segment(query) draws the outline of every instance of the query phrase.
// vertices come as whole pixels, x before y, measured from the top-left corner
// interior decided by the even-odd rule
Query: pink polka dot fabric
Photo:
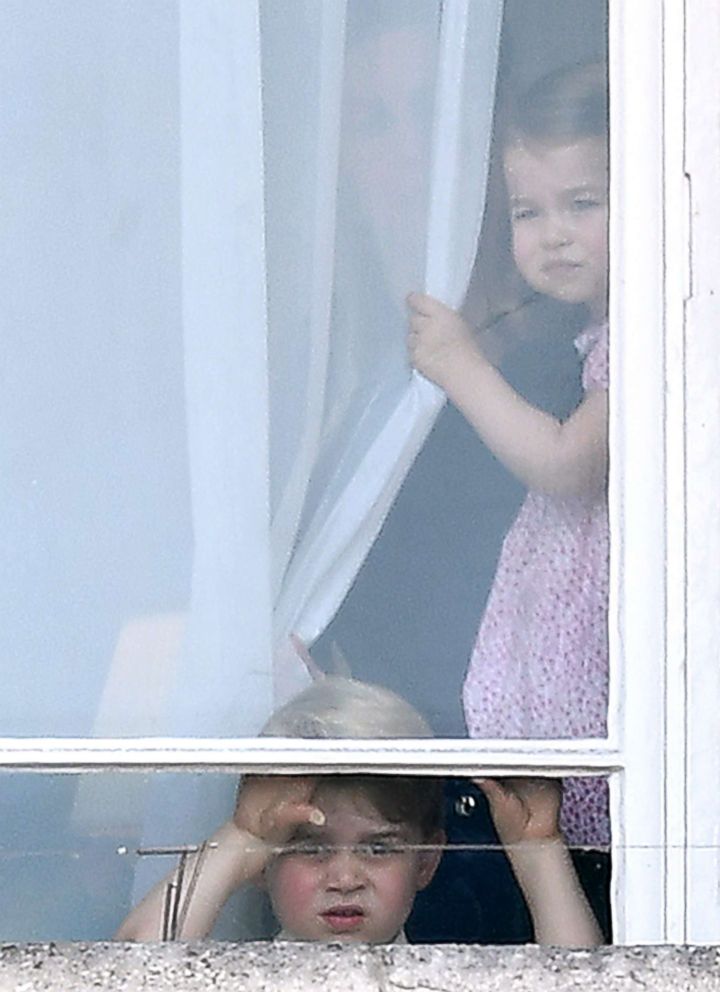
[[[470,661],[463,689],[463,702],[469,734],[477,738],[569,738],[606,736],[607,724],[608,664],[607,627],[608,579],[608,524],[606,495],[557,497],[531,490],[504,541],[497,572]],[[562,828],[570,846],[604,847],[610,842],[607,785],[600,779],[567,779],[564,784]],[[583,386],[585,392],[608,388],[608,351],[607,326],[590,327],[577,338],[576,346],[584,357]]]

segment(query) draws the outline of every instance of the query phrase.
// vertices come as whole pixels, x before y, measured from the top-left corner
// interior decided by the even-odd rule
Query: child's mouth
[[[352,931],[361,925],[365,917],[364,911],[359,906],[353,905],[332,907],[321,914],[326,923],[333,932],[340,933]]]
[[[555,260],[547,262],[543,265],[543,271],[547,273],[564,273],[573,271],[582,267],[580,263],[562,259],[564,260]]]

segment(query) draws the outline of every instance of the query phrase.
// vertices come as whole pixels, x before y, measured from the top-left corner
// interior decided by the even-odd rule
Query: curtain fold
[[[435,389],[411,373],[406,360],[404,296],[422,285],[451,304],[461,302],[482,214],[501,1],[429,0],[217,0],[6,2],[2,5],[7,141],[1,152],[9,191],[3,304],[7,329],[3,371],[2,507],[6,521],[1,636],[6,674],[1,732],[45,736],[242,736],[255,734],[277,700],[301,683],[304,673],[291,655],[287,669],[278,664],[293,630],[310,642],[329,621],[350,585],[442,400]],[[136,786],[120,775],[63,782],[62,843],[71,848],[104,831],[126,844],[187,842],[224,814],[232,798],[226,780],[154,777]],[[135,878],[135,897],[165,864],[146,864]],[[32,790],[20,783],[13,805],[32,804]]]
[[[472,266],[483,211],[502,3],[477,5],[457,0],[451,4],[417,3],[412,14],[385,19],[378,6],[371,5],[375,24],[364,23],[361,6],[350,4],[347,38],[344,134],[345,156],[338,179],[338,195],[342,200],[350,183],[367,185],[354,191],[355,214],[364,210],[370,231],[358,232],[357,217],[341,213],[334,277],[335,307],[327,333],[338,336],[338,346],[352,350],[367,332],[368,315],[383,322],[385,334],[375,334],[373,341],[383,352],[382,375],[389,385],[382,405],[377,381],[365,383],[369,411],[374,403],[382,409],[381,417],[362,416],[345,427],[331,470],[320,461],[315,467],[323,480],[323,494],[307,507],[281,587],[276,594],[274,629],[276,659],[292,630],[310,643],[324,628],[343,599],[443,401],[440,391],[417,375],[409,375],[404,356],[404,294],[421,286],[454,307],[461,304]],[[368,286],[357,286],[369,270],[359,268],[348,281],[344,268],[348,232],[364,237],[370,258],[378,264]],[[351,160],[365,152],[353,147],[364,140],[382,162],[364,170]],[[397,61],[396,75],[383,80],[384,58],[404,43],[406,57]],[[421,219],[402,228],[392,210],[404,194],[406,207]],[[351,309],[359,288],[388,304]],[[381,77],[369,97],[352,89],[372,72]],[[330,424],[337,411],[329,404],[321,413]],[[343,371],[330,363],[328,373],[340,377]],[[353,325],[349,339],[341,337],[348,323]],[[403,184],[415,191],[414,199],[404,193]],[[373,237],[384,244],[375,247],[367,245]],[[362,59],[367,76],[356,69]],[[410,155],[403,143],[416,144]],[[338,389],[338,407],[346,399]],[[312,496],[312,477],[307,488]]]
[[[272,520],[271,543],[273,597],[278,596],[291,555],[320,438],[329,353],[336,221],[336,185],[339,166],[346,11],[346,0],[332,0],[321,5],[301,3],[289,10],[287,4],[273,0],[262,5],[265,164],[269,190],[265,202],[269,255],[276,262],[268,268],[270,314],[268,322],[271,380],[274,386],[273,409],[274,433],[283,438],[282,452],[275,446],[276,460],[272,466]],[[297,168],[296,156],[287,154],[288,134],[305,147],[305,154],[298,156],[303,168]],[[296,405],[284,400],[302,396],[304,415],[298,419]],[[291,217],[298,228],[299,239],[287,237]],[[303,255],[294,266],[286,261],[302,245]],[[305,82],[302,87],[292,86],[299,77]],[[287,331],[293,336],[288,349]]]
[[[502,4],[413,0],[390,5],[362,0],[301,0],[290,7],[282,0],[240,6],[226,0],[211,7],[181,2],[182,291],[187,442],[193,534],[192,591],[187,611],[127,625],[119,639],[95,723],[95,732],[195,736],[252,735],[276,705],[303,685],[309,676],[289,643],[293,631],[309,644],[319,635],[342,602],[444,400],[439,391],[408,368],[404,296],[421,286],[454,307],[462,302],[475,254],[484,203]],[[157,677],[145,699],[128,690],[149,662]]]
[[[263,104],[263,160],[267,312],[270,511],[270,553],[274,603],[273,650],[266,650],[266,675],[273,675],[275,705],[298,689],[308,676],[287,645],[291,631],[311,642],[331,619],[352,581],[444,399],[438,389],[411,372],[406,360],[404,296],[421,285],[453,306],[461,304],[473,262],[484,202],[502,4],[440,3],[434,0],[388,5],[358,0],[298,3],[290,11],[282,0],[265,0],[260,9]],[[191,733],[213,733],[222,723],[223,689],[234,704],[235,734],[254,733],[271,708],[265,689],[259,704],[247,688],[239,700],[233,686],[250,686],[251,660],[240,651],[201,665],[203,623],[213,616],[196,612],[206,590],[195,584],[190,622],[199,633],[185,653],[176,695],[202,671],[205,680],[198,692],[204,708],[192,718],[187,695],[173,707]],[[169,779],[153,784],[143,843],[179,843],[196,833],[193,821],[215,809],[219,820],[232,800],[211,782]],[[196,556],[217,574],[223,560],[215,527],[196,527]],[[238,476],[226,475],[227,488],[207,471],[200,474],[200,493],[214,487],[214,498],[242,502]],[[250,595],[244,602],[246,630],[262,630],[264,598]],[[161,865],[142,864],[134,889],[137,897],[162,870]],[[237,603],[237,587],[210,583],[214,598]],[[259,307],[247,323],[262,337],[265,317]],[[189,400],[204,365],[188,366]],[[216,715],[206,723],[203,715],[213,697],[218,702]],[[242,430],[223,438],[223,445],[238,445]],[[227,392],[218,398],[232,409],[233,397]],[[251,445],[241,449],[245,457],[257,456]],[[264,583],[262,556],[258,576]]]
[[[262,119],[259,11],[255,4],[222,0],[209,6],[186,0],[181,5],[181,57],[183,69],[180,98],[182,131],[183,309],[186,409],[194,536],[192,591],[185,643],[178,667],[166,733],[233,737],[252,732],[273,704],[266,660],[270,593],[269,512],[269,459],[267,347],[263,330],[267,323]]]
[[[182,312],[186,434],[192,538],[191,596],[184,610],[131,617],[121,629],[94,720],[96,735],[244,736],[256,732],[273,707],[309,677],[289,645],[291,632],[312,643],[341,604],[444,400],[437,389],[410,371],[406,355],[405,295],[422,287],[455,307],[461,304],[472,265],[483,212],[502,2],[407,0],[390,5],[368,0],[271,0],[239,6],[230,0],[208,5],[180,3],[180,131],[182,234]],[[147,670],[149,692],[137,689]]]

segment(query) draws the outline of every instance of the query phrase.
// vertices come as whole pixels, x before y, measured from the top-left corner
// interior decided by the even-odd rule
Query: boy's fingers
[[[474,778],[472,781],[477,785],[490,802],[495,798],[501,798],[507,796],[507,789],[502,783],[495,779],[491,778]]]
[[[317,783],[316,777],[308,776],[272,776],[251,775],[245,776],[239,787],[236,799],[236,815],[248,822],[255,820],[261,822],[264,814],[272,809],[288,803],[295,804],[309,803]]]
[[[317,785],[317,776],[300,775],[302,776],[281,776],[280,778],[286,791],[285,795],[290,798],[310,798]]]
[[[293,829],[304,823],[310,823],[316,826],[322,826],[325,821],[325,816],[319,808],[308,803],[298,803],[286,802],[278,805],[272,810],[267,812],[263,825],[264,831],[269,838],[285,839],[291,833]]]

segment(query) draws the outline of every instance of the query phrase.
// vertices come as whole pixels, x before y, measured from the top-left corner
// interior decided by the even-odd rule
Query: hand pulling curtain
[[[327,320],[314,327],[313,343],[326,357],[325,405],[311,402],[317,391],[292,391],[294,418],[314,440],[315,462],[304,461],[305,474],[286,478],[283,499],[305,500],[294,534],[288,534],[287,519],[273,521],[275,589],[274,654],[276,664],[293,656],[285,650],[292,630],[311,643],[333,616],[377,534],[394,497],[443,400],[437,389],[409,371],[404,351],[404,295],[420,286],[456,307],[463,299],[475,253],[484,203],[502,3],[472,4],[459,0],[442,5],[428,1],[412,6],[350,3],[345,14],[345,67],[337,183],[332,186],[328,169],[316,197],[327,206],[335,196],[335,267],[322,273],[331,282],[320,283]],[[278,353],[286,353],[295,346],[297,326],[291,322],[270,332],[280,337]],[[289,403],[280,381],[274,394],[271,363],[271,423],[278,406]],[[286,451],[285,434],[271,427],[272,458]],[[296,689],[299,680],[281,668],[280,694]],[[267,197],[274,192],[270,162]],[[271,250],[267,260],[271,280],[274,260]],[[394,59],[392,74],[386,74],[391,51]],[[327,161],[336,161],[334,140]],[[337,97],[330,113],[336,119]]]

